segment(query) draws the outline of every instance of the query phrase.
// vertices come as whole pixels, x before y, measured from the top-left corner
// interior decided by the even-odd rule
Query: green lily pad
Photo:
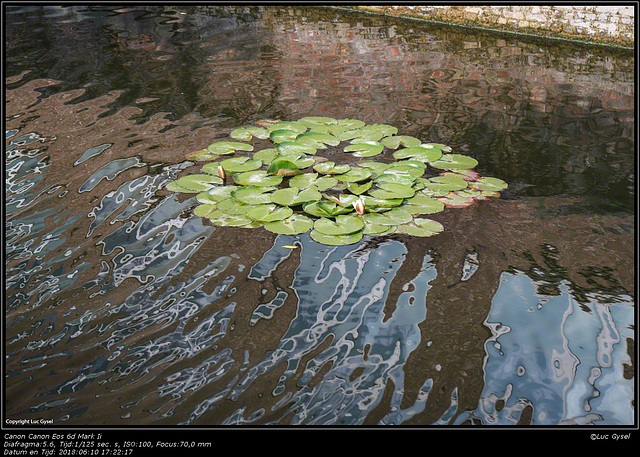
[[[265,139],[269,137],[269,133],[267,129],[256,126],[247,126],[243,127],[237,128],[230,132],[229,136],[234,139],[241,140],[249,141],[254,137],[261,139]]]
[[[281,176],[294,176],[300,174],[302,170],[315,164],[315,160],[311,157],[302,155],[301,157],[296,154],[292,155],[280,155],[273,159],[269,166],[269,170],[274,174]]]
[[[356,119],[352,119],[346,118],[344,119],[340,119],[337,121],[339,126],[340,125],[346,127],[350,129],[357,129],[362,127],[366,125],[363,121]]]
[[[384,137],[383,133],[376,130],[364,130],[364,128],[358,128],[360,129],[348,130],[341,133],[337,136],[340,141],[344,141],[358,139],[358,141],[380,141]]]
[[[402,145],[408,148],[420,145],[421,141],[415,137],[402,135],[398,136],[394,135],[393,136],[389,136],[382,139],[381,142],[383,145],[391,149],[397,149],[401,145]]]
[[[313,157],[306,156],[302,156],[302,157],[297,158],[293,161],[296,165],[301,170],[305,169],[314,165],[316,162]],[[287,156],[282,156],[282,158],[287,158]]]
[[[337,215],[334,220],[332,219],[323,217],[315,221],[314,226],[314,230],[323,234],[330,235],[347,235],[362,230],[364,227],[364,223],[363,219],[357,216],[349,215]]]
[[[414,190],[414,191],[418,192],[426,188],[425,184],[426,180],[427,179],[419,178],[414,181],[414,182],[411,186]]]
[[[421,177],[425,172],[427,167],[425,163],[420,161],[408,160],[403,160],[389,165],[385,171],[386,174],[393,173],[398,173],[407,174],[412,176],[416,178]]]
[[[251,218],[246,215],[233,215],[225,213],[219,210],[215,210],[207,215],[207,218],[215,225],[222,226],[239,227],[250,226],[254,222]]]
[[[400,206],[404,202],[404,198],[400,198],[382,199],[378,198],[368,195],[363,195],[362,198],[365,204],[365,207],[371,210],[375,208],[389,209],[395,207]]]
[[[293,206],[303,204],[309,202],[318,201],[322,199],[322,194],[315,188],[301,190],[295,187],[288,187],[290,188],[277,189],[271,196],[271,202],[284,206]]]
[[[289,183],[290,187],[293,187],[303,189],[314,187],[320,191],[324,191],[333,187],[338,183],[337,179],[329,175],[321,176],[317,173],[307,173],[292,177]]]
[[[368,142],[362,142],[354,143],[345,147],[344,150],[346,152],[353,152],[353,155],[357,157],[370,157],[375,156],[381,154],[384,148],[382,144],[374,141],[370,141]]]
[[[363,181],[370,178],[372,174],[371,170],[363,168],[357,167],[351,167],[346,173],[338,174],[340,175],[335,175],[338,180],[348,183],[351,182],[358,182]]]
[[[475,202],[475,199],[472,197],[467,197],[460,195],[455,192],[449,192],[446,196],[442,197],[435,197],[440,201],[444,203],[446,207],[451,208],[463,208],[469,206]]]
[[[478,190],[471,188],[467,188],[465,189],[456,191],[456,194],[463,197],[468,197],[476,199],[484,197],[483,196],[483,191]]]
[[[240,202],[251,205],[259,205],[271,203],[272,194],[276,189],[276,187],[256,186],[244,186],[232,192],[231,196]]]
[[[267,171],[260,170],[251,171],[240,173],[233,176],[234,181],[239,185],[252,186],[276,186],[282,182],[283,176],[277,176],[269,175]]]
[[[277,144],[285,142],[294,142],[298,134],[296,131],[287,129],[281,129],[277,130],[271,131],[269,136],[272,141]]]
[[[414,236],[425,237],[432,236],[442,232],[444,228],[441,223],[429,219],[421,218],[415,218],[412,222],[398,226],[398,232]]]
[[[348,127],[336,124],[329,125],[318,125],[313,127],[308,131],[312,132],[323,133],[332,135],[336,137],[343,132],[349,130]]]
[[[402,173],[398,172],[396,173],[388,172],[382,174],[375,178],[375,183],[381,183],[385,182],[402,184],[408,186],[412,186],[416,180],[416,178],[406,173]]]
[[[291,176],[302,173],[301,171],[294,161],[298,159],[296,157],[286,158],[281,157],[277,157],[272,161],[267,170],[268,175],[275,175],[279,177],[286,176]]]
[[[218,166],[221,166],[227,172],[232,173],[256,170],[262,166],[262,161],[258,159],[252,159],[248,157],[234,157],[218,162],[213,162],[203,165],[202,171],[209,174],[216,175],[218,174]]]
[[[334,202],[330,201],[320,200],[322,201],[311,201],[303,204],[303,210],[307,213],[314,216],[319,217],[334,217],[338,215],[347,214],[353,212],[353,208],[345,207]]]
[[[441,190],[431,189],[425,186],[424,183],[428,181],[426,180],[428,179],[420,178],[417,180],[422,184],[422,188],[418,191],[417,189],[417,194],[419,191],[419,194],[431,197],[442,197],[448,195],[449,191],[447,190]]]
[[[482,196],[480,197],[476,197],[476,199],[481,199],[496,198],[500,197],[500,192],[496,191],[482,191]]]
[[[315,164],[315,160],[311,157],[306,156],[288,155],[279,156],[272,160],[267,171],[269,173],[278,176],[295,176],[301,174],[303,170]]]
[[[227,155],[235,153],[237,151],[253,151],[254,147],[250,144],[238,142],[221,141],[210,144],[207,149],[210,153],[220,155]]]
[[[242,202],[232,197],[219,201],[216,206],[217,210],[229,215],[246,215],[247,213],[254,205],[250,205]]]
[[[352,194],[359,195],[363,194],[369,190],[370,190],[373,184],[373,181],[367,181],[363,183],[355,182],[347,182],[346,185],[347,188]]]
[[[439,190],[454,191],[463,189],[467,188],[469,183],[463,179],[450,175],[445,176],[437,176],[423,181],[425,187],[434,190]]]
[[[294,235],[307,232],[312,229],[314,224],[313,220],[306,216],[298,214],[293,214],[293,215],[280,221],[270,222],[264,224],[264,228],[269,231],[277,234],[290,235]]]
[[[209,216],[212,212],[216,211],[216,204],[214,203],[206,203],[198,205],[194,208],[193,212],[196,216],[205,218]]]
[[[330,117],[316,116],[310,116],[304,117],[297,121],[301,123],[307,127],[311,128],[320,125],[337,124],[338,121],[335,119]]]
[[[393,126],[385,124],[372,124],[361,127],[362,130],[373,132],[379,132],[384,137],[392,136],[398,133],[398,129]]]
[[[423,143],[416,137],[398,134],[397,128],[386,124],[367,125],[362,121],[354,119],[337,119],[321,116],[308,116],[295,121],[264,119],[252,125],[233,129],[228,136],[236,141],[216,141],[206,148],[187,154],[188,160],[211,161],[203,166],[201,174],[185,176],[167,185],[167,189],[178,192],[196,193],[194,215],[209,219],[213,224],[246,228],[263,226],[274,233],[297,234],[310,231],[313,239],[326,245],[342,245],[355,243],[367,235],[380,236],[398,232],[418,236],[430,236],[442,230],[442,224],[417,216],[439,212],[447,208],[462,208],[476,201],[500,196],[500,190],[507,188],[507,183],[497,178],[482,177],[473,169],[478,163],[475,158],[451,153],[451,147],[437,143]],[[337,164],[317,152],[330,146],[339,146],[341,141],[351,142],[341,151],[363,158],[382,154],[385,147],[393,150],[394,163],[363,161],[357,165]],[[237,151],[253,151],[253,145],[246,143],[255,140],[271,140],[273,147],[257,151],[250,157],[235,157],[221,160],[221,156],[233,154]],[[232,175],[233,185],[224,185],[226,180],[218,177],[220,169]],[[440,176],[426,175],[428,165],[440,171]],[[308,216],[299,213],[300,206]]]
[[[435,198],[417,194],[410,198],[404,200],[402,207],[408,211],[413,215],[418,214],[431,214],[443,211],[445,207],[445,204]]]
[[[322,174],[326,174],[335,175],[343,174],[349,171],[351,167],[347,164],[336,165],[336,163],[331,161],[324,162],[318,163],[312,168],[317,172]]]
[[[462,197],[469,197],[473,198],[477,200],[487,200],[490,198],[496,198],[500,197],[500,192],[496,191],[486,191],[482,190],[482,191],[470,188],[456,192],[456,194]]]
[[[490,177],[484,177],[468,184],[471,188],[482,191],[499,191],[503,190],[508,187],[508,184],[504,181],[498,178]]]
[[[471,157],[465,155],[459,154],[443,154],[441,158],[437,160],[433,161],[429,161],[429,163],[432,167],[440,169],[472,169],[478,164],[477,160]]]
[[[279,152],[274,148],[267,148],[256,152],[252,155],[254,160],[261,160],[265,164],[270,164],[278,155],[279,157]]]
[[[307,144],[303,144],[296,139],[295,141],[285,141],[280,143],[276,145],[276,150],[282,155],[296,155],[300,156],[304,154],[308,154],[311,155],[316,154],[317,150],[315,146]]]
[[[373,130],[381,132],[386,137],[391,136],[395,136],[398,132],[397,127],[385,124],[371,124],[363,127],[363,129],[369,130]]]
[[[359,167],[370,169],[372,172],[372,177],[374,178],[384,173],[385,170],[391,166],[391,164],[389,164],[378,162],[374,162],[366,161],[358,163]]]
[[[386,225],[397,226],[401,224],[407,223],[413,220],[413,216],[411,212],[401,207],[397,207],[381,213],[366,213],[363,217],[367,224]]]
[[[195,174],[182,177],[166,185],[166,189],[174,192],[193,193],[198,193],[209,189],[224,182],[221,178],[207,174]]]
[[[444,152],[449,152],[453,149],[449,146],[444,144],[434,143],[426,143],[424,144],[429,145],[437,148],[443,151]]]
[[[225,186],[219,186],[211,188],[196,195],[196,200],[202,203],[215,203],[223,200],[229,198],[234,191],[239,188],[238,186],[229,185]]]
[[[300,122],[292,121],[279,121],[279,122],[272,124],[268,129],[269,132],[272,133],[279,130],[287,130],[295,132],[299,134],[307,131],[307,126]]]
[[[327,145],[336,146],[340,143],[340,140],[331,134],[311,131],[297,135],[296,142],[313,147],[317,149],[323,149],[327,147]]]
[[[324,197],[328,200],[336,203],[342,207],[347,208],[351,208],[359,199],[358,195],[346,194],[341,194],[339,195],[327,195]],[[351,211],[351,209],[348,210]]]
[[[478,180],[481,176],[477,171],[470,169],[457,169],[453,170],[440,173],[441,176],[454,176],[458,177],[467,181],[474,181]]]
[[[365,227],[363,230],[363,234],[367,235],[371,235],[382,236],[392,234],[397,231],[397,227],[392,225],[388,225],[369,223],[365,223]]]
[[[377,188],[369,191],[369,195],[381,199],[385,199],[410,198],[415,194],[415,190],[409,186],[402,184],[395,183],[389,182],[382,182],[377,184]]]
[[[437,148],[426,145],[420,145],[407,148],[400,149],[393,153],[394,158],[399,159],[408,159],[408,158],[425,162],[430,162],[435,161],[441,158],[443,154],[441,150]]]
[[[206,149],[202,149],[187,154],[185,156],[188,160],[201,161],[217,160],[220,155],[212,153]]]
[[[214,200],[210,195],[209,197],[208,191],[205,191],[198,193],[195,198],[198,203],[205,204],[211,204],[215,205],[218,200]],[[223,189],[227,186],[218,186],[220,187],[212,188],[213,189]],[[230,196],[228,195],[223,198],[220,199],[228,198]]]
[[[363,231],[361,231],[346,235],[329,235],[319,232],[315,229],[310,232],[311,238],[317,242],[323,244],[327,245],[340,246],[354,244],[362,240],[363,236]]]
[[[290,217],[293,215],[293,210],[288,207],[278,206],[274,204],[269,205],[258,205],[253,207],[245,214],[252,219],[261,222],[270,222],[281,221]]]

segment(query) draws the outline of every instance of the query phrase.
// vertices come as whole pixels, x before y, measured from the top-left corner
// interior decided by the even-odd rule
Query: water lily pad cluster
[[[326,245],[342,245],[356,243],[366,235],[377,236],[398,233],[424,237],[434,235],[444,230],[440,223],[427,217],[448,207],[459,208],[471,205],[476,201],[498,196],[508,185],[500,179],[480,176],[473,168],[479,163],[472,157],[452,152],[449,146],[436,143],[424,143],[416,137],[398,134],[397,128],[384,124],[366,124],[358,119],[335,119],[327,117],[305,117],[295,121],[265,120],[231,131],[228,140],[215,141],[206,148],[187,154],[188,160],[205,161],[200,173],[183,176],[167,185],[167,189],[176,192],[195,193],[199,205],[194,208],[194,214],[207,219],[214,225],[253,228],[261,227],[278,234],[298,234],[308,232],[313,239]]]

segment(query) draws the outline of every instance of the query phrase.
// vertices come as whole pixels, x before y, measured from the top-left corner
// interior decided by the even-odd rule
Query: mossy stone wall
[[[582,40],[628,47],[634,47],[634,21],[635,9],[634,5],[624,6],[534,6],[529,5],[519,6],[479,6],[362,6],[357,8],[380,13],[416,17],[431,20],[445,21],[456,24],[489,27],[503,30]]]

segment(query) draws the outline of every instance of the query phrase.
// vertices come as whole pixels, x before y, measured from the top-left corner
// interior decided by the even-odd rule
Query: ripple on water
[[[572,297],[569,283],[562,281],[557,295],[545,296],[536,291],[536,283],[523,273],[511,274],[504,273],[486,324],[493,332],[493,337],[486,342],[485,385],[478,409],[471,414],[466,413],[457,418],[456,423],[462,423],[471,416],[482,419],[484,423],[495,425],[516,425],[524,407],[534,408],[531,425],[574,424],[597,424],[632,423],[633,381],[624,377],[621,372],[623,365],[631,363],[625,346],[618,343],[634,336],[628,324],[632,322],[633,298],[620,296],[609,304],[603,303],[602,297],[593,297],[586,303],[579,303]],[[585,312],[585,304],[594,312]],[[502,402],[504,406],[497,409],[498,402]]]
[[[564,224],[568,233],[557,237],[550,228],[569,212],[630,212],[634,183],[632,168],[633,61],[597,50],[465,34],[430,26],[416,34],[415,25],[318,9],[207,7],[187,15],[164,8],[127,9],[72,7],[19,7],[8,10],[8,89],[11,129],[6,130],[6,373],[12,401],[6,404],[11,417],[47,417],[75,423],[170,423],[351,425],[376,416],[381,425],[400,425],[428,412],[429,396],[437,397],[438,424],[473,422],[512,426],[529,410],[533,425],[632,423],[633,383],[621,371],[633,363],[624,347],[633,341],[633,298],[622,291],[615,297],[582,291],[582,302],[575,301],[564,270],[544,290],[509,263],[528,268],[517,256],[539,256],[536,246],[551,237],[574,248],[571,223]],[[196,201],[165,194],[163,187],[193,163],[164,164],[181,160],[183,146],[206,142],[241,120],[280,116],[284,112],[303,115],[318,113],[392,123],[413,135],[444,142],[474,154],[488,170],[499,170],[511,187],[492,214],[481,205],[469,209],[466,229],[448,231],[432,245],[461,246],[457,257],[444,249],[432,258],[393,237],[374,247],[363,243],[337,248],[318,245],[308,235],[262,238],[216,229],[189,213]],[[469,303],[482,308],[478,320],[468,320],[480,336],[476,353],[447,335],[461,318],[434,297],[442,281],[472,299],[489,289],[494,303]],[[608,244],[623,242],[617,221],[589,240],[589,251],[606,253]],[[627,260],[629,247],[617,248],[602,260],[617,275]],[[481,233],[483,226],[518,240],[511,252]],[[528,275],[544,279],[545,263],[532,260]],[[487,268],[498,275],[503,267],[508,273],[487,285]],[[476,407],[468,392],[485,382]],[[78,61],[75,46],[96,50]],[[165,65],[189,55],[194,65]],[[566,206],[565,194],[588,200]],[[38,134],[39,127],[60,134],[59,139]],[[466,370],[478,352],[485,362]],[[421,332],[436,330],[428,343]],[[41,45],[54,35],[57,46]],[[432,390],[436,382],[452,388]],[[422,377],[433,367],[434,379]],[[571,271],[566,259],[558,265]]]
[[[401,263],[397,261],[405,249],[401,243],[391,241],[380,245],[377,249],[368,249],[362,244],[340,247],[329,247],[318,244],[306,234],[297,236],[279,236],[274,245],[252,269],[252,277],[263,279],[291,254],[291,250],[283,246],[297,245],[301,247],[300,260],[292,286],[298,298],[298,312],[277,347],[258,363],[251,366],[226,396],[236,400],[260,377],[282,364],[287,366],[272,392],[278,405],[289,404],[285,414],[293,414],[291,424],[360,424],[368,411],[379,402],[385,388],[379,379],[391,376],[396,383],[397,392],[402,392],[402,367],[408,355],[421,340],[417,325],[425,318],[425,299],[431,280],[435,278],[435,267],[430,258],[426,258],[423,268],[412,282],[416,289],[402,294],[392,318],[383,322],[383,309],[389,285]],[[225,425],[251,423],[263,417],[269,411],[258,409],[245,418],[245,407],[241,407],[225,419]],[[191,423],[226,397],[215,395],[200,402],[185,423]],[[427,382],[416,403],[396,417],[385,419],[389,422],[402,420],[422,410],[426,401],[424,393],[430,387]],[[270,319],[264,310],[272,310],[285,297],[282,293],[269,303],[258,306],[254,312],[254,318]],[[285,390],[285,384],[297,374],[296,384],[303,388],[295,393]],[[299,363],[319,348],[328,337],[333,343],[306,361],[303,368]],[[385,265],[385,277],[373,273]],[[325,367],[321,380],[313,380]],[[360,375],[351,379],[354,372]]]
[[[79,159],[74,162],[74,167],[85,161],[95,156],[99,155],[107,149],[113,145],[110,143],[106,143],[96,146],[92,147],[87,150],[83,154]]]
[[[144,167],[146,164],[141,161],[139,157],[127,157],[129,158],[115,159],[103,166],[98,170],[79,188],[78,193],[87,192],[92,190],[104,179],[111,181],[120,174],[130,169]]]
[[[119,215],[125,223],[114,229],[97,243],[103,250],[102,270],[94,277],[78,285],[74,282],[88,266],[87,262],[75,263],[74,269],[68,269],[72,255],[81,246],[71,246],[59,255],[45,257],[67,242],[66,234],[74,223],[84,215],[69,210],[61,212],[59,207],[45,208],[22,217],[17,207],[8,216],[8,258],[16,264],[7,270],[7,288],[15,290],[7,307],[20,312],[8,322],[8,328],[20,324],[27,315],[23,307],[29,302],[33,308],[49,302],[49,316],[34,323],[29,330],[13,336],[8,343],[26,340],[26,344],[7,356],[21,358],[20,367],[9,371],[9,377],[21,377],[50,365],[63,355],[70,356],[74,351],[69,351],[76,339],[83,347],[104,346],[113,356],[99,358],[78,368],[75,374],[42,395],[63,395],[79,391],[98,379],[110,378],[115,371],[121,376],[153,368],[144,366],[148,361],[141,354],[157,357],[160,347],[173,355],[182,348],[181,358],[188,357],[208,346],[224,333],[232,306],[204,320],[188,334],[173,333],[136,348],[125,359],[116,362],[119,347],[134,333],[159,324],[161,329],[173,322],[185,322],[226,291],[228,281],[223,281],[214,292],[207,294],[200,290],[203,282],[226,271],[230,258],[223,257],[212,262],[187,282],[174,285],[169,284],[201,242],[210,234],[213,228],[203,226],[199,218],[181,218],[181,214],[192,205],[192,201],[178,203],[174,194],[162,199],[154,195],[183,165],[167,167],[159,173],[130,181],[103,197],[99,206],[89,212],[94,222],[89,233],[118,208],[125,208]],[[61,317],[53,304],[55,297],[72,288],[89,291],[99,286],[98,296],[105,296],[104,304],[92,308],[79,303]],[[120,303],[112,303],[110,295],[125,279],[137,279],[142,285]],[[20,178],[34,185],[40,174],[22,172],[24,167],[34,169],[33,163],[20,162],[20,166],[12,166],[9,184]],[[32,412],[59,406],[67,401],[53,400],[32,408]],[[22,152],[13,148],[14,157],[40,157],[42,150]],[[40,140],[38,135],[28,135],[13,144],[20,145]],[[117,165],[98,172],[104,176],[119,172]],[[165,294],[152,298],[153,291],[168,286]],[[25,356],[23,351],[34,354],[43,350],[49,351],[43,356]],[[138,221],[130,220],[132,215],[142,215]],[[111,322],[95,325],[106,318]]]

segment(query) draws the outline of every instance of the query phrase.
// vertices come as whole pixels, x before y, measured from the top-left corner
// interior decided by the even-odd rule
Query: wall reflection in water
[[[495,425],[628,424],[633,420],[634,174],[633,58],[610,51],[465,32],[450,28],[310,8],[178,8],[33,7],[11,9],[7,30],[6,215],[6,417],[50,419],[61,425],[267,425]],[[394,235],[343,247],[321,246],[307,236],[279,237],[265,231],[213,227],[191,213],[195,199],[165,191],[165,184],[200,167],[183,158],[246,122],[273,117],[294,119],[307,115],[327,115],[394,124],[404,133],[447,144],[478,159],[481,173],[506,179],[511,187],[500,199],[434,215],[445,227],[444,233],[425,239]]]

